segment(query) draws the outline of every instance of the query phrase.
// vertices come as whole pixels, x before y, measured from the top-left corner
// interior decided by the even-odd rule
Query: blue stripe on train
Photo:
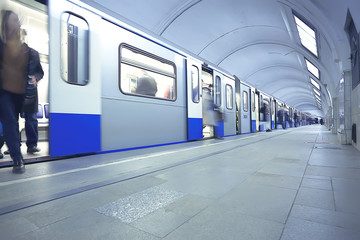
[[[217,126],[215,128],[215,135],[218,136],[223,137],[224,135],[224,122],[220,121],[222,122],[217,122]]]
[[[188,118],[188,140],[192,140],[201,139],[203,138],[203,119],[201,118]]]
[[[257,131],[256,128],[256,120],[252,120],[251,123],[251,132],[256,132]]]
[[[57,113],[50,113],[49,126],[49,136],[50,144],[49,149],[51,158],[52,157],[79,154],[97,152],[101,150],[101,115],[91,114],[79,114]]]

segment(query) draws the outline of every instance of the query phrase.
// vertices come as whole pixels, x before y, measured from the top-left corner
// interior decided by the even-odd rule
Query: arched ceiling
[[[130,24],[134,24],[155,35],[167,40],[184,49],[221,68],[265,92],[272,95],[304,112],[308,112],[318,116],[324,116],[331,105],[332,97],[337,96],[337,87],[342,76],[342,72],[350,70],[350,50],[348,40],[344,28],[348,7],[353,16],[357,16],[360,11],[360,0],[217,0],[124,0],[118,1],[106,0],[90,1],[107,6],[112,6],[104,10],[113,15],[120,16]],[[293,15],[294,11],[314,26],[317,32],[319,57],[314,56],[301,45]],[[304,58],[310,60],[320,71],[321,98],[322,108],[318,108],[309,78],[311,74],[306,67]]]

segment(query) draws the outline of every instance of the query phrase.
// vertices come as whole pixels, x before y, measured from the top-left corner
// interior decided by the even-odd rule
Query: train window
[[[220,107],[221,105],[221,78],[218,76],[216,76],[215,83],[215,106]]]
[[[244,112],[248,112],[248,93],[247,91],[243,91],[243,110]]]
[[[63,79],[67,82],[71,84],[82,85],[86,85],[89,81],[89,28],[88,24],[85,19],[81,18],[81,17],[68,12],[62,13],[61,34],[61,75]]]
[[[255,112],[255,93],[253,90],[251,93],[251,108],[252,112]]]
[[[232,86],[231,86],[227,84],[226,87],[226,105],[227,109],[233,109],[233,93]]]
[[[192,66],[191,72],[191,76],[192,92],[192,101],[195,103],[199,103],[200,100],[199,95],[200,90],[199,77],[199,70],[196,66]]]
[[[126,44],[121,44],[119,48],[120,60],[120,75],[119,84],[121,92],[125,94],[169,100],[176,101],[176,88],[175,90],[176,83],[175,78],[176,80],[175,64],[167,60],[141,50]]]

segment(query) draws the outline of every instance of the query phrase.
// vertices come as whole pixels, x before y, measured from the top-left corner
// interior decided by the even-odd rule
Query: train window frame
[[[222,98],[221,89],[222,91],[221,86],[221,80],[220,76],[216,75],[215,80],[214,97],[214,104],[216,107],[220,107],[221,105],[221,96]]]
[[[118,50],[119,77],[118,84],[119,89],[122,94],[132,96],[144,98],[148,98],[174,102],[177,100],[177,71],[176,64],[171,61],[136,47],[126,43],[120,43]],[[172,90],[169,86],[169,98],[163,97],[154,96],[146,94],[142,94],[131,91],[131,86],[129,86],[130,91],[125,91],[122,87],[122,74],[123,64],[129,67],[137,68],[138,70],[155,75],[159,75],[163,77],[173,78]],[[122,52],[123,49],[126,49],[136,54],[140,54],[141,56],[150,60],[154,60],[161,64],[166,64],[172,67],[173,71],[172,74],[168,71],[157,68],[148,64],[143,63],[139,61],[128,59],[130,58],[124,58]],[[129,82],[130,85],[136,83],[137,79],[130,79]]]
[[[226,89],[225,93],[226,91],[226,108],[230,110],[234,109],[233,108],[233,88],[230,84],[226,84],[225,89]],[[230,95],[229,93],[230,90]]]
[[[90,52],[90,26],[86,19],[80,15],[67,11],[66,11],[61,14],[60,42],[60,69],[61,77],[66,83],[79,86],[86,86],[90,81],[90,58],[89,60]],[[72,34],[70,31],[74,31],[74,27],[69,28],[69,20],[72,16],[73,22],[82,23],[77,26],[78,27],[83,24],[86,24],[87,28],[88,29],[84,29],[84,41],[82,41],[83,45],[83,51],[80,57],[86,61],[79,61],[79,48],[78,50],[79,43],[79,39],[76,35],[77,41],[73,44],[77,51],[70,51],[69,44],[69,35]],[[76,73],[69,74],[69,69],[73,69],[71,71]],[[75,70],[68,66],[74,66]],[[64,33],[65,26],[67,34]],[[81,70],[80,77],[79,74],[79,69]],[[75,56],[72,55],[76,52]],[[73,26],[76,24],[70,24]],[[69,54],[71,59],[69,60]],[[67,37],[67,40],[64,38]],[[66,14],[68,15],[66,18]],[[67,21],[63,20],[67,19]],[[68,53],[71,52],[71,54]]]
[[[249,108],[248,107],[249,100],[248,102],[248,95],[249,95],[247,91],[244,90],[243,93],[243,110],[244,112],[248,112]]]
[[[200,74],[198,66],[192,65],[191,70],[191,80],[192,92],[192,101],[195,103],[199,103],[200,101]],[[194,74],[193,70],[196,70],[197,82],[196,80],[197,86],[196,84],[194,88]],[[194,91],[195,89],[195,93]]]

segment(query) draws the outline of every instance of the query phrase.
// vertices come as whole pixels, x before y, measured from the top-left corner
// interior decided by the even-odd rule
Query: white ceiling
[[[356,23],[360,23],[360,0],[354,0],[186,0],[124,0],[118,1],[108,0],[88,1],[95,2],[102,5],[111,6],[104,10],[111,14],[119,15],[129,23],[138,25],[155,35],[159,36],[223,69],[265,92],[272,95],[304,112],[308,112],[315,115],[323,116],[331,105],[331,98],[337,96],[337,87],[343,71],[351,69],[349,60],[350,52],[349,44],[344,28],[348,7]],[[310,22],[317,30],[319,58],[314,56],[301,46],[292,12],[293,10]],[[322,110],[318,109],[309,78],[310,74],[305,67],[304,56],[319,68],[321,75],[321,86]]]

